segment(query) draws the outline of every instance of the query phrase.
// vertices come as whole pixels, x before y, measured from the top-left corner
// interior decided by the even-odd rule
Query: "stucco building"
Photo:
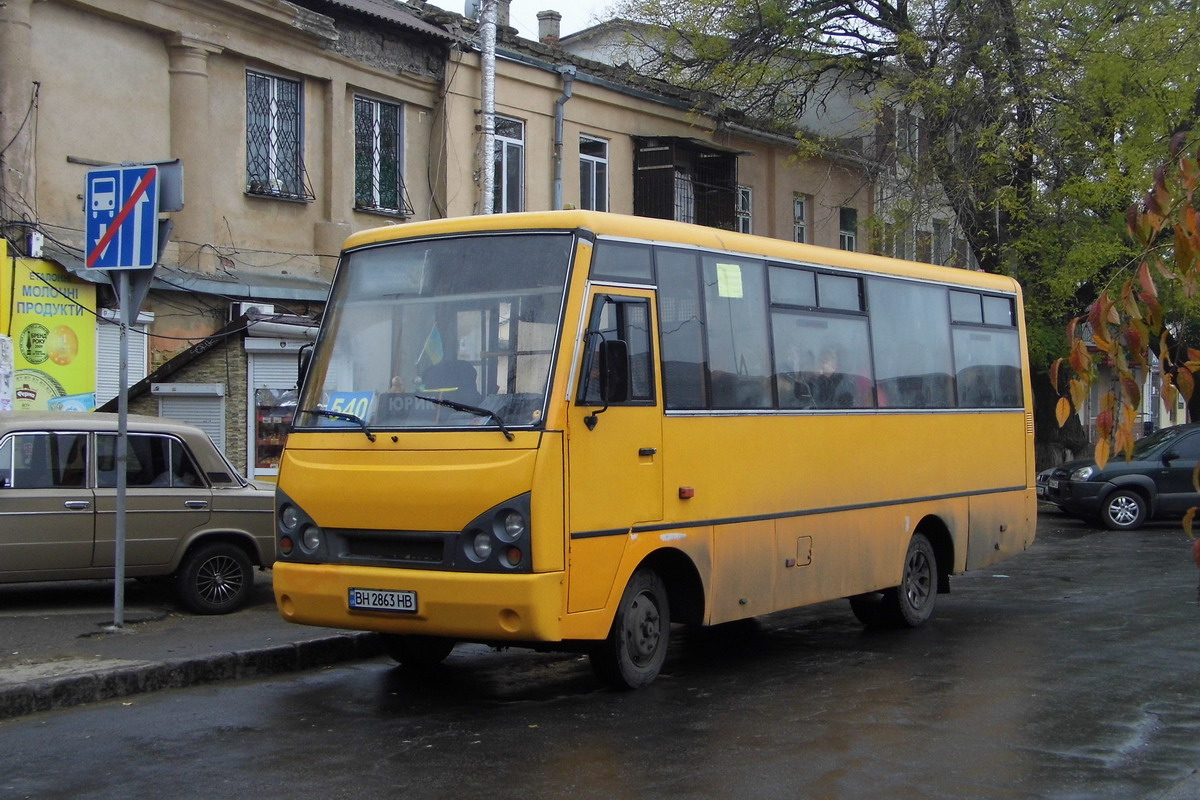
[[[107,273],[87,269],[83,193],[89,168],[121,163],[182,162],[185,198],[184,209],[164,215],[174,225],[130,345],[134,409],[180,416],[204,425],[247,473],[268,478],[274,469],[263,453],[295,376],[295,355],[318,322],[340,244],[349,233],[371,226],[482,212],[482,60],[477,22],[418,2],[387,0],[8,0],[0,9],[0,228],[9,246],[1,269],[27,277],[10,281],[0,332],[18,341],[37,316],[31,305],[16,313],[16,299],[52,283],[90,287],[92,303],[58,303],[73,312],[76,338],[88,342],[89,367],[48,395],[87,397],[98,407],[115,395],[116,303]],[[663,82],[569,52],[560,45],[556,13],[544,12],[540,42],[521,39],[504,23],[508,4],[502,1],[495,70],[497,179],[493,210],[544,210],[562,205],[668,217],[834,247],[867,250],[865,222],[875,213],[875,188],[861,159],[796,159],[793,139],[738,119],[696,113],[700,98]],[[26,364],[17,346],[17,373],[52,375],[54,363]],[[188,368],[164,366],[183,356]]]

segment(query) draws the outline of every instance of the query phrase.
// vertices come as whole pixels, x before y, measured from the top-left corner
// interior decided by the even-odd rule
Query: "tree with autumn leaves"
[[[1057,387],[1064,376],[1069,392],[1059,398],[1055,415],[1062,426],[1096,386],[1105,385],[1095,423],[1094,459],[1101,467],[1113,456],[1131,457],[1145,382],[1150,374],[1150,354],[1158,358],[1162,374],[1162,398],[1170,406],[1181,396],[1190,401],[1195,394],[1196,374],[1200,369],[1200,342],[1190,341],[1186,317],[1193,316],[1200,291],[1200,137],[1186,132],[1177,134],[1170,143],[1169,160],[1155,171],[1153,187],[1144,198],[1130,206],[1126,215],[1128,233],[1142,252],[1119,286],[1103,290],[1084,315],[1071,320],[1067,329],[1070,357],[1053,362],[1050,381]],[[1184,523],[1189,532],[1197,509],[1191,510]],[[1065,363],[1071,375],[1059,375]]]

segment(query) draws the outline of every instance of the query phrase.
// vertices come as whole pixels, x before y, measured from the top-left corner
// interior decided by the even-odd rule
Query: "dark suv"
[[[1180,518],[1191,508],[1200,505],[1200,495],[1194,483],[1194,475],[1200,455],[1200,424],[1186,424],[1162,429],[1138,441],[1129,461],[1120,454],[1115,454],[1101,470],[1093,460],[1072,461],[1043,472],[1037,478],[1038,499],[1058,506],[1067,513],[1087,519],[1097,519],[1112,530],[1134,530],[1148,520]]]

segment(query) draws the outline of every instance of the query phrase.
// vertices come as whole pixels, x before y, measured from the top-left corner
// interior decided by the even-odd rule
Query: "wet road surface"
[[[572,798],[1113,798],[1194,797],[1200,763],[1200,686],[1197,587],[1199,577],[1185,533],[1166,525],[1128,533],[1109,532],[1048,512],[1033,549],[992,569],[955,578],[928,625],[915,631],[864,631],[841,601],[707,631],[677,630],[663,676],[637,693],[604,689],[580,656],[462,646],[432,675],[413,674],[381,659],[311,673],[160,693],[0,722],[0,798],[257,795],[261,797]]]

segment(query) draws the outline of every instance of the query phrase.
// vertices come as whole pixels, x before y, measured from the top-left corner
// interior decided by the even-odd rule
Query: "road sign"
[[[87,172],[85,191],[85,209],[86,267],[96,269],[149,269],[156,263],[158,255],[159,171],[157,165],[134,165],[92,169]]]

